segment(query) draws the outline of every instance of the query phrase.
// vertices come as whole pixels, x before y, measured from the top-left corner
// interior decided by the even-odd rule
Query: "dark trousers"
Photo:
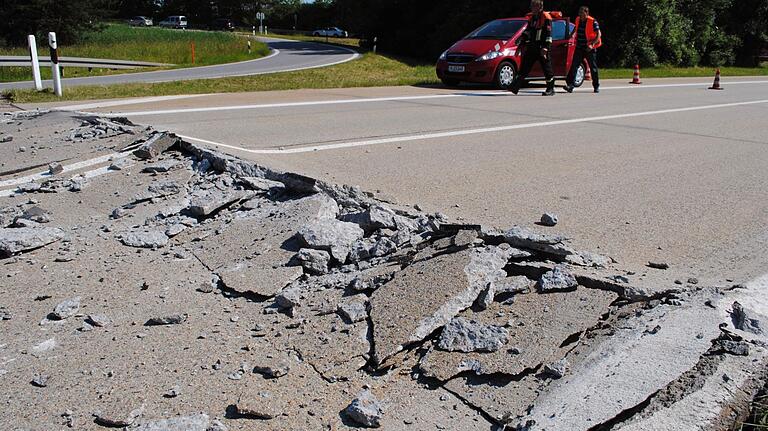
[[[599,87],[599,72],[597,62],[597,49],[589,50],[577,47],[574,53],[572,65],[568,75],[567,82],[568,85],[572,85],[579,65],[581,65],[585,57],[591,70],[592,82],[593,88],[598,89]]]
[[[520,70],[518,74],[518,78],[515,82],[514,87],[519,89],[525,81],[534,65],[538,60],[544,72],[548,87],[554,85],[554,74],[551,61],[551,51],[546,58],[541,55],[541,47],[533,44],[532,46],[526,47],[523,53]]]

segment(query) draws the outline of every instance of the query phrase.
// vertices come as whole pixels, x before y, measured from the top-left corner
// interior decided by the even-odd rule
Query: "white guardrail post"
[[[37,50],[36,37],[33,35],[28,35],[28,41],[30,53],[30,57],[32,68],[33,77],[35,85],[36,91],[42,91],[43,89],[40,70],[39,67],[39,62]]]
[[[57,41],[55,32],[49,32],[48,36],[49,42],[50,52],[52,67],[52,74],[54,87],[54,91],[57,96],[61,97],[63,93],[61,79],[58,55],[57,46]]]

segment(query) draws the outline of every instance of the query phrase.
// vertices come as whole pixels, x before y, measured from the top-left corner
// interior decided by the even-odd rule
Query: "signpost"
[[[37,50],[36,37],[33,35],[28,35],[28,39],[33,76],[36,90],[41,91],[43,90],[41,76],[39,66],[39,62]]]
[[[256,17],[260,22],[259,29],[259,34],[264,34],[264,27],[263,22],[265,18],[265,14],[262,12],[257,12]]]
[[[49,32],[48,36],[49,42],[51,60],[52,68],[52,74],[54,87],[54,91],[57,96],[61,97],[63,93],[61,79],[59,63],[57,41],[55,32]]]

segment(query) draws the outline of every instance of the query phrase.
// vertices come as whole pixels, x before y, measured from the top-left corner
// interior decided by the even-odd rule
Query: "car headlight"
[[[444,51],[440,56],[439,59],[442,60],[446,60],[447,58],[448,50]]]
[[[482,56],[477,59],[476,61],[487,61],[495,59],[503,55],[503,53],[499,51],[489,51],[489,52]]]

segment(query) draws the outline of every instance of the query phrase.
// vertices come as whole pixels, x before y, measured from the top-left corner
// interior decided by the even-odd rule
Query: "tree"
[[[97,0],[27,0],[23,1],[11,0],[0,0],[0,37],[9,45],[24,45],[28,34],[33,34],[47,39],[47,33],[51,31],[56,32],[59,43],[72,44],[82,39],[88,31],[92,31],[98,28],[100,20],[104,13],[105,2]]]

